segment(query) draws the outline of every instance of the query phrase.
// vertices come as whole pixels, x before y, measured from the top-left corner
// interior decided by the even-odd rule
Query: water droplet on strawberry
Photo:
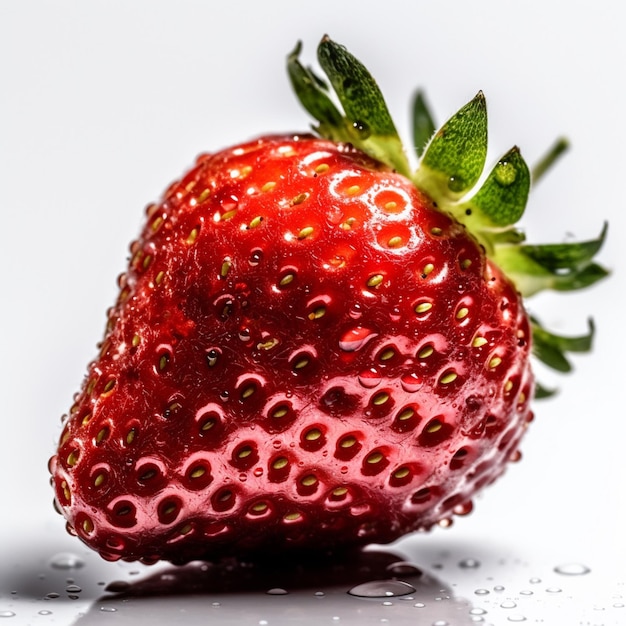
[[[361,385],[366,388],[373,388],[379,385],[382,379],[380,374],[375,368],[371,368],[364,371],[358,376],[358,380]]]
[[[410,594],[416,592],[415,588],[406,582],[394,580],[381,580],[377,581],[373,581],[360,584],[350,589],[348,593],[354,596],[366,598],[373,598],[396,597]]]
[[[368,342],[378,334],[367,328],[358,326],[349,330],[343,334],[339,342],[339,348],[346,352],[353,352],[359,350]]]
[[[418,391],[422,385],[422,380],[417,374],[413,373],[409,373],[402,376],[401,381],[401,385],[404,391],[409,393],[413,393]]]

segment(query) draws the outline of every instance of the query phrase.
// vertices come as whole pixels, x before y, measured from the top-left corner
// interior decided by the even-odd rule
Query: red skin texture
[[[58,452],[50,461],[57,507],[68,520],[68,529],[107,559],[189,561],[288,549],[320,549],[389,541],[470,511],[473,494],[498,477],[517,455],[518,443],[532,415],[528,405],[534,387],[529,365],[530,324],[514,286],[487,259],[471,235],[405,179],[351,148],[308,136],[266,137],[213,155],[205,155],[149,209],[140,239],[132,244],[129,269],[120,279],[120,298],[111,310],[99,357],[92,364],[63,428]]]

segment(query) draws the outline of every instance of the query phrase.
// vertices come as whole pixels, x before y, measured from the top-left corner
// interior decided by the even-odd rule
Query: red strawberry
[[[502,474],[508,461],[518,458],[518,445],[532,414],[529,405],[534,389],[529,360],[532,334],[540,356],[559,368],[567,368],[563,350],[588,348],[590,336],[568,340],[548,333],[526,315],[519,290],[584,287],[605,274],[592,260],[603,240],[568,245],[528,246],[512,225],[523,211],[531,175],[515,148],[496,165],[482,188],[466,199],[481,174],[486,154],[486,112],[481,93],[433,136],[416,172],[411,172],[377,86],[360,63],[326,37],[319,46],[320,60],[345,111],[334,105],[323,82],[291,55],[288,66],[295,89],[326,139],[308,135],[267,137],[199,158],[195,166],[147,210],[147,220],[139,239],[132,244],[129,271],[120,277],[119,301],[110,309],[104,341],[64,424],[58,451],[49,464],[58,507],[72,532],[107,559],[188,561],[295,548],[322,548],[388,541],[471,511],[473,494]],[[430,122],[419,97],[416,108],[416,137],[419,142]]]

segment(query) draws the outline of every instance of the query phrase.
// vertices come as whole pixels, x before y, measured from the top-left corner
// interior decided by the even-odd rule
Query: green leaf
[[[481,187],[471,199],[455,208],[455,213],[459,213],[457,218],[462,221],[473,231],[479,231],[484,228],[501,228],[512,225],[519,221],[524,212],[530,188],[530,174],[528,168],[517,147],[514,147],[498,161]],[[468,209],[472,212],[468,216]]]
[[[416,184],[439,201],[447,199],[451,200],[458,199],[475,185],[483,171],[487,152],[487,113],[484,95],[480,91],[476,97],[463,107],[443,125],[441,129],[434,135],[423,156],[419,167],[414,177]]]
[[[582,242],[555,244],[533,245],[525,244],[523,248],[524,253],[538,263],[551,271],[568,270],[579,268],[583,268],[589,265],[604,243],[608,229],[608,224],[605,223],[599,236],[595,239]]]
[[[531,321],[533,337],[533,355],[548,366],[557,371],[565,373],[570,372],[572,368],[571,364],[567,357],[568,352],[588,352],[592,349],[592,344],[595,331],[595,327],[591,318],[588,322],[588,331],[586,334],[577,336],[563,336],[552,333],[544,329],[536,319],[532,318]]]
[[[534,399],[545,399],[554,396],[557,392],[557,390],[548,388],[544,386],[540,383],[536,381],[535,386]]]
[[[385,163],[404,175],[410,175],[410,170],[402,144],[382,94],[376,82],[363,64],[347,51],[345,47],[335,43],[327,36],[322,39],[318,47],[318,61],[328,77],[345,113],[344,123],[353,144],[381,162]]]
[[[310,68],[305,68],[298,59],[301,51],[301,42],[298,42],[294,50],[288,55],[287,62],[288,73],[293,89],[304,108],[319,122],[327,138],[332,138],[340,141],[343,128],[343,117],[329,96],[327,85],[322,79],[315,75]],[[337,131],[333,136],[329,136],[333,131]]]
[[[418,90],[415,94],[412,107],[413,135],[414,148],[418,157],[422,155],[424,150],[436,131],[436,127],[432,116],[422,91]]]

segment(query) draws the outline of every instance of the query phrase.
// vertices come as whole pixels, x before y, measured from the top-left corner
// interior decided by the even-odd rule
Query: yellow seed
[[[186,241],[187,244],[193,244],[196,240],[197,237],[199,233],[199,229],[200,228],[196,227],[192,229],[187,238]]]
[[[314,170],[316,174],[323,174],[327,172],[330,168],[328,164],[324,163],[322,163],[315,167],[315,170]]]
[[[295,521],[302,518],[302,517],[301,513],[297,512],[293,512],[285,515],[283,519],[286,521],[290,522],[291,521]]]
[[[307,199],[308,195],[307,193],[302,193],[292,199],[291,204],[293,207],[302,203]]]
[[[389,399],[390,398],[389,394],[385,392],[382,392],[374,396],[373,400],[372,400],[374,405],[379,406],[380,406],[386,403]]]
[[[425,313],[426,312],[432,309],[432,303],[428,302],[423,302],[418,304],[415,308],[415,312],[419,314]]]
[[[295,276],[295,275],[291,273],[287,273],[280,281],[280,286],[285,286],[289,284],[294,280]]]
[[[159,362],[159,370],[162,371],[167,367],[169,360],[169,356],[165,354],[160,357]]]
[[[502,363],[502,359],[500,357],[496,356],[490,360],[488,365],[492,370]]]
[[[246,458],[252,454],[252,450],[250,447],[246,447],[242,449],[237,453],[238,458],[242,459]]]
[[[191,192],[194,188],[196,186],[197,182],[196,180],[191,180],[185,187],[186,191]]]
[[[117,379],[113,378],[106,382],[103,392],[103,394],[109,393],[115,387],[116,383],[116,380]]]
[[[318,480],[314,475],[310,475],[303,477],[301,480],[301,484],[304,486],[309,487],[314,485],[317,484]]]
[[[67,465],[71,467],[75,466],[78,461],[79,457],[79,452],[75,450],[70,453],[67,458]]]
[[[108,428],[104,427],[106,428],[103,428],[97,433],[96,438],[96,443],[100,443],[105,439],[108,434]]]
[[[349,490],[345,487],[336,487],[332,492],[333,495],[337,497],[341,497],[347,494]]]
[[[476,348],[481,347],[486,344],[488,343],[487,339],[481,336],[476,336],[478,337],[475,337],[472,343],[472,346]]]
[[[428,276],[434,269],[434,265],[431,263],[429,263],[424,266],[422,273],[424,276]]]
[[[413,417],[415,413],[414,409],[408,408],[406,409],[405,409],[398,415],[397,419],[400,421],[405,421]]]
[[[285,416],[289,411],[288,407],[284,406],[280,406],[274,410],[271,415],[271,417],[276,418],[281,418]]]
[[[205,188],[198,197],[197,199],[198,203],[204,202],[209,196],[211,192],[208,188]]]
[[[385,203],[383,208],[388,211],[392,211],[396,209],[397,207],[397,202],[393,201],[388,201],[390,202]]]
[[[228,221],[237,215],[238,210],[237,209],[233,209],[228,211],[221,215],[220,220],[223,221]]]
[[[191,524],[187,524],[180,528],[179,533],[181,535],[185,535],[190,533],[192,529],[192,525]]]
[[[401,479],[406,477],[410,474],[410,470],[406,467],[402,467],[397,470],[393,473],[393,477],[397,479]]]
[[[86,517],[82,523],[83,532],[87,533],[91,533],[94,529],[94,525],[91,519]]]
[[[216,419],[214,418],[209,418],[202,424],[201,429],[203,431],[207,431],[214,427],[216,423]]]
[[[346,192],[349,195],[353,195],[357,194],[360,190],[360,186],[358,185],[353,185],[349,187]]]
[[[441,228],[437,227],[433,227],[430,232],[431,232],[432,235],[437,236],[441,236],[442,232],[443,232]]]
[[[253,395],[255,393],[256,389],[255,385],[250,385],[244,389],[241,394],[242,399],[246,399]]]
[[[403,239],[399,236],[394,236],[389,239],[387,243],[388,247],[393,248],[399,247],[402,243]]]
[[[354,217],[350,217],[339,226],[344,230],[351,230],[352,227],[356,220]]]
[[[460,320],[465,318],[469,314],[469,310],[467,307],[463,307],[458,310],[456,314],[456,318]]]
[[[375,274],[369,278],[367,282],[367,286],[371,288],[375,288],[379,286],[383,281],[385,277],[381,274]]]
[[[261,188],[261,192],[266,192],[270,191],[276,187],[276,182],[272,181],[268,181],[268,182],[264,184]]]
[[[426,432],[431,434],[439,431],[443,426],[443,425],[440,421],[436,420],[429,424],[426,429]]]
[[[242,167],[240,173],[240,178],[243,178],[247,176],[251,173],[253,169],[252,166],[247,165],[247,166]]]
[[[308,237],[313,233],[314,229],[314,228],[309,226],[304,228],[300,231],[298,235],[298,239],[302,240]]]
[[[460,261],[460,265],[461,269],[465,270],[469,268],[472,264],[472,263],[471,259],[464,259]]]
[[[355,437],[351,436],[350,436],[341,440],[340,445],[343,448],[347,448],[351,447],[356,444],[357,441]]]
[[[258,349],[268,350],[272,348],[278,344],[278,340],[274,338],[272,338],[262,342],[258,343],[257,346]]]
[[[518,400],[518,404],[523,404],[526,400],[526,394],[523,392],[522,391],[519,395]]]
[[[148,255],[144,257],[142,265],[144,270],[147,269],[152,261],[152,256],[150,255]]]
[[[263,216],[255,216],[257,217],[253,218],[249,225],[249,229],[253,229],[257,227],[262,223],[264,219]]]
[[[71,499],[71,493],[66,481],[62,481],[61,486],[65,500],[69,503]]]
[[[252,506],[252,511],[258,513],[262,512],[266,510],[267,510],[268,506],[266,503],[262,502],[256,504]]]
[[[132,428],[131,428],[126,437],[126,442],[127,444],[131,444],[134,440],[136,435],[136,429]]]
[[[137,334],[135,334],[132,339],[131,342],[132,347],[137,347],[141,342],[141,337]]]
[[[307,317],[311,320],[315,320],[320,318],[324,316],[326,312],[326,307],[324,306],[320,306],[313,310]]]
[[[507,380],[504,386],[504,390],[506,394],[507,393],[510,392],[513,387],[513,381],[509,380]]]
[[[94,486],[97,488],[101,486],[104,483],[106,476],[104,473],[98,473],[94,480]]]
[[[285,457],[281,457],[277,459],[276,459],[272,465],[273,469],[280,470],[280,469],[284,469],[289,463],[288,459]]]
[[[313,441],[317,440],[322,436],[322,432],[318,429],[311,429],[305,433],[305,439],[309,441]]]
[[[159,271],[155,278],[155,283],[156,285],[160,285],[165,275],[165,272],[163,271]]]
[[[190,478],[195,479],[201,477],[206,473],[206,469],[203,467],[199,467],[195,469],[190,473]]]
[[[384,455],[382,453],[378,452],[374,452],[367,457],[366,461],[370,464],[376,464],[380,462],[384,459]]]
[[[396,353],[394,349],[390,348],[386,348],[380,355],[379,358],[381,361],[385,361],[389,360],[394,357]]]
[[[427,358],[433,354],[434,350],[433,346],[429,345],[427,345],[421,349],[418,353],[418,358]]]
[[[158,216],[158,217],[154,219],[151,226],[153,231],[155,232],[159,230],[159,229],[162,225],[164,221],[162,217],[163,216]]]
[[[81,424],[84,426],[87,425],[92,418],[92,414],[90,412],[83,417]]]
[[[299,370],[305,368],[310,362],[310,360],[306,357],[304,357],[296,362],[293,367],[294,370]]]
[[[446,385],[451,383],[455,380],[457,379],[458,375],[454,372],[449,372],[445,374],[440,378],[440,383]]]

